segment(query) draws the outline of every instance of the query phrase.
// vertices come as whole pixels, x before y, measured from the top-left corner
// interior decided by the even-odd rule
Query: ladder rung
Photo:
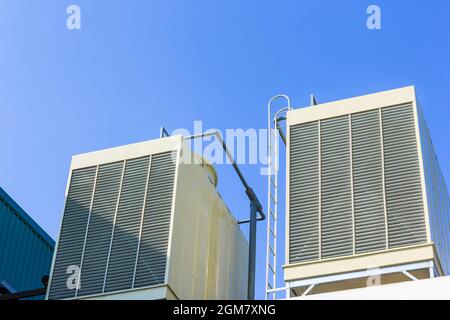
[[[274,204],[277,204],[277,202],[274,198],[272,194],[270,194],[270,196]]]
[[[273,178],[273,176],[270,176],[270,181],[271,181],[273,186],[276,188],[277,188],[277,186]]]
[[[271,216],[272,216],[274,221],[277,219],[272,210],[271,212]]]
[[[271,216],[272,216],[274,220],[276,220],[276,216],[275,218],[273,211],[270,209],[269,208],[269,212]]]
[[[269,250],[272,252],[273,256],[276,256],[276,254],[273,248],[269,245]]]
[[[269,163],[267,165],[269,168],[273,170],[276,169],[276,165],[277,163],[273,161],[275,160],[270,159]],[[275,153],[273,154],[272,155],[272,156],[276,156],[276,153]]]
[[[268,264],[269,268],[273,274],[275,274],[275,270],[273,268],[271,264]]]
[[[276,237],[276,235],[273,229],[269,226],[270,233],[272,234],[275,239]]]

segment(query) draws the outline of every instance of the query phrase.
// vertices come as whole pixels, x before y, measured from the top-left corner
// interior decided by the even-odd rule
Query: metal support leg
[[[434,265],[433,261],[430,261],[429,266],[430,264],[429,268],[429,272],[430,278],[434,278]]]
[[[249,243],[249,251],[248,274],[248,300],[254,300],[255,284],[255,273],[256,253],[256,249],[255,251],[256,246],[257,212],[257,205],[253,202],[251,202],[250,207],[250,220]]]

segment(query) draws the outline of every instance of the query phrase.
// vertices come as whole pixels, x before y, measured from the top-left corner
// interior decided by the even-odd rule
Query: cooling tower
[[[287,113],[287,211],[285,279],[290,296],[298,296],[308,293],[319,293],[368,286],[371,282],[382,284],[428,278],[449,273],[449,236],[448,194],[425,120],[417,101],[414,86],[292,110]]]
[[[193,155],[181,136],[174,136],[73,156],[66,191],[66,200],[59,238],[53,261],[47,295],[47,299],[245,299],[247,294],[248,244],[236,221],[215,188],[217,176],[212,166],[201,161],[194,163],[190,160],[199,158]]]

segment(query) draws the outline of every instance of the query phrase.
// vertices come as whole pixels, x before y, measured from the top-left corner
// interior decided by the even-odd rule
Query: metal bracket
[[[419,280],[412,275],[411,275],[409,271],[431,268],[433,261],[425,261],[423,262],[413,263],[400,265],[396,266],[391,266],[374,269],[370,269],[358,271],[348,272],[340,274],[326,276],[322,276],[303,280],[299,280],[289,281],[287,285],[291,288],[318,285],[323,283],[327,283],[346,280],[365,277],[371,276],[375,276],[399,272],[403,274],[412,280]]]

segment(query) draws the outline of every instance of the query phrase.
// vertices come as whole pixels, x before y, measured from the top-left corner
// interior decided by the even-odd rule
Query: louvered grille
[[[348,116],[328,119],[321,122],[321,184],[322,210],[321,215],[322,249],[322,258],[349,255],[353,254],[353,226],[351,186],[350,141],[349,120]]]
[[[92,167],[72,171],[70,186],[67,197],[64,215],[62,223],[57,251],[58,253],[55,259],[49,294],[49,298],[57,298],[62,299],[67,298],[71,298],[75,296],[75,290],[69,289],[67,285],[68,279],[68,268],[72,266],[80,267],[86,229],[90,208],[96,171],[96,167]]]
[[[135,269],[135,263],[137,256],[137,251],[144,200],[145,193],[148,177],[149,161],[150,157],[143,158],[127,161],[115,228],[107,276],[106,287],[106,291],[113,291],[131,288]]]
[[[426,232],[413,105],[405,105],[382,108],[323,120],[317,122],[293,125],[290,130],[289,238],[289,263],[301,262],[382,250],[426,242]]]
[[[113,163],[99,165],[98,167],[73,170],[55,262],[49,293],[49,299],[62,299],[78,297],[164,283],[171,212],[174,188],[175,162],[172,158],[172,151],[159,154]],[[80,289],[68,289],[66,283],[69,276],[66,272],[69,265],[81,266]]]
[[[77,295],[82,296],[101,293],[103,289],[104,276],[109,252],[110,240],[112,235],[114,218],[119,194],[123,167],[123,162],[100,165],[95,189],[94,200],[89,222],[87,236],[81,268],[81,280],[79,289]]]
[[[290,127],[290,146],[291,150],[290,155],[291,170],[290,179],[290,221],[289,225],[290,235],[290,254],[289,258],[290,262],[298,262],[302,261],[315,260],[319,258],[319,157],[318,123],[314,122]]]
[[[354,199],[355,221],[355,235],[356,253],[381,250],[386,249],[386,230],[383,187],[383,174],[382,153],[379,109],[367,112],[352,115],[352,136],[353,166]]]
[[[143,223],[142,236],[140,247],[135,282],[135,287],[146,286],[164,282],[167,255],[168,235],[169,231],[175,168],[175,164],[172,160],[170,153],[159,155],[152,156],[151,168]]]
[[[426,242],[426,235],[420,173],[414,124],[414,116],[412,106],[408,105],[396,107],[384,108],[382,112],[384,145],[385,165],[386,191],[386,202],[388,211],[389,243],[390,248]]]

